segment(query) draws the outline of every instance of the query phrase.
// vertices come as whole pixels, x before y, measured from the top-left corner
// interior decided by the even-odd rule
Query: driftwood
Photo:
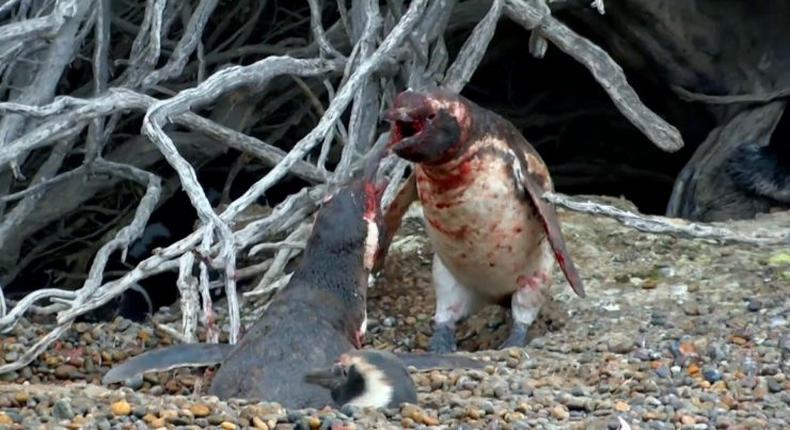
[[[676,151],[684,145],[678,130],[642,103],[615,60],[607,52],[554,16],[554,10],[574,11],[606,18],[615,7],[607,1],[479,0],[423,0],[378,2],[373,0],[284,2],[242,0],[221,5],[217,0],[122,2],[103,0],[9,1],[0,6],[0,95],[0,287],[0,330],[7,332],[27,313],[54,316],[58,326],[12,363],[0,366],[0,374],[24,367],[70,327],[76,318],[104,305],[144,279],[165,272],[176,272],[183,317],[179,338],[192,341],[202,325],[210,342],[218,339],[209,289],[221,284],[227,293],[230,319],[229,341],[236,342],[240,328],[237,282],[261,277],[248,295],[267,294],[288,281],[287,263],[298,255],[310,217],[326,192],[352,175],[372,146],[386,144],[388,134],[378,124],[379,113],[406,87],[436,83],[461,92],[480,64],[499,22],[507,19],[531,31],[530,52],[538,58],[555,47],[585,67],[624,117],[662,151]],[[108,279],[107,268],[110,261],[123,261],[131,244],[141,237],[155,210],[179,189],[186,193],[199,218],[192,232],[133,264],[117,278]],[[55,279],[7,306],[7,287],[45,257],[85,263],[67,269],[85,276],[75,288],[67,288]],[[230,150],[243,154],[224,182],[222,206],[214,205],[198,179],[199,169]],[[243,225],[238,220],[287,178],[298,178],[308,185],[273,203],[266,214]],[[390,203],[409,166],[392,157],[384,162],[383,173],[391,179],[383,200]],[[236,198],[231,200],[230,184],[247,163],[265,172]],[[459,53],[451,58],[444,38],[447,30],[471,29]],[[85,215],[87,203],[115,217],[93,220]],[[102,230],[100,241],[80,241],[82,234]],[[122,210],[110,208],[108,196],[130,203]],[[210,272],[220,276],[211,282]]]
[[[646,233],[667,235],[679,238],[712,240],[721,243],[737,243],[755,246],[790,245],[790,229],[780,229],[767,232],[747,232],[735,231],[730,227],[724,224],[691,222],[685,219],[641,214],[621,209],[613,206],[572,197],[558,193],[546,192],[543,197],[548,201],[572,211],[604,216],[616,220],[624,225]]]

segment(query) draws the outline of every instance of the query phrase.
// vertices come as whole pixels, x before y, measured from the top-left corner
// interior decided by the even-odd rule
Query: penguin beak
[[[305,376],[305,382],[323,387],[332,390],[336,389],[345,383],[346,375],[345,367],[342,364],[338,363],[326,369],[315,370],[307,373]]]
[[[412,122],[414,119],[411,117],[410,112],[411,109],[401,108],[391,108],[384,112],[383,117],[384,120],[391,123],[400,122]]]

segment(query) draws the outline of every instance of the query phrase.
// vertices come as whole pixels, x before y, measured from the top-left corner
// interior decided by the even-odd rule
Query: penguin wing
[[[220,363],[232,350],[234,346],[229,344],[214,344],[195,343],[175,345],[152,350],[134,357],[114,367],[103,376],[102,381],[103,385],[120,382],[148,372],[160,372],[182,367],[197,367],[210,366]]]
[[[516,160],[513,164],[514,175],[518,186],[522,187],[526,194],[535,206],[543,224],[544,230],[554,253],[556,260],[573,290],[581,298],[587,297],[582,280],[568,251],[559,224],[559,218],[552,204],[542,198],[543,192],[550,190],[548,171],[539,155],[519,132],[508,122],[501,118],[506,139],[515,156]]]
[[[378,273],[382,270],[384,261],[388,253],[390,245],[402,222],[403,217],[413,202],[418,199],[416,183],[416,176],[413,171],[399,190],[395,197],[386,210],[383,219],[383,234],[380,236],[379,249],[376,255],[373,267],[371,273]]]

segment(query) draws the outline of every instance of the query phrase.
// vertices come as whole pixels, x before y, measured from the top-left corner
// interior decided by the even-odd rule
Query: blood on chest
[[[488,162],[488,169],[473,165],[474,177],[460,177],[465,186],[451,190],[440,189],[431,178],[423,173],[422,182],[418,171],[418,190],[427,226],[434,248],[450,271],[462,282],[490,284],[492,288],[500,293],[516,288],[518,277],[543,268],[543,227],[532,207],[517,198],[512,180],[501,173],[502,169]]]

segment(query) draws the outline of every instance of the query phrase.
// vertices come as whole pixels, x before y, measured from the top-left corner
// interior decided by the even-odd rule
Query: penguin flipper
[[[102,385],[121,382],[145,373],[166,371],[182,367],[199,367],[210,366],[220,363],[233,349],[234,345],[225,344],[190,343],[192,344],[180,344],[152,350],[136,356],[114,367],[103,376]]]
[[[384,230],[379,243],[379,252],[377,252],[373,267],[370,273],[377,274],[382,270],[390,245],[402,222],[403,217],[413,202],[418,199],[416,183],[416,176],[413,171],[404,183],[387,209],[384,215]]]
[[[513,165],[513,174],[517,187],[521,187],[526,197],[531,200],[542,222],[545,233],[552,249],[556,260],[573,290],[581,298],[586,297],[583,283],[568,250],[559,225],[559,219],[553,204],[543,199],[543,193],[551,190],[547,168],[537,152],[512,124],[497,115],[495,119],[502,138],[507,141],[516,159]]]

